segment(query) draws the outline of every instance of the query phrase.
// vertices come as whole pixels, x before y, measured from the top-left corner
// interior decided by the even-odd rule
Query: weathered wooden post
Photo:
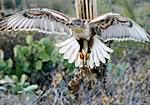
[[[4,4],[4,0],[0,0],[0,19],[4,17],[4,11],[5,9]]]
[[[16,0],[12,0],[12,2],[13,10],[16,11]]]

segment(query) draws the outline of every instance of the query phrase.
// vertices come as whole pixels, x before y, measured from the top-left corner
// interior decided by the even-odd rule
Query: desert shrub
[[[54,47],[54,44],[53,39],[48,38],[50,37],[44,37],[38,40],[33,39],[33,35],[29,35],[28,37],[27,35],[24,45],[18,44],[13,48],[13,57],[6,59],[4,59],[4,53],[1,49],[0,52],[0,71],[4,73],[6,75],[16,75],[19,79],[24,74],[29,75],[27,76],[32,77],[32,75],[37,75],[38,73],[45,72],[49,71],[52,68],[56,68],[60,70],[62,69],[66,69],[71,72],[75,68],[74,64],[68,64],[68,61],[63,59],[63,57],[59,54],[58,53],[58,49]]]

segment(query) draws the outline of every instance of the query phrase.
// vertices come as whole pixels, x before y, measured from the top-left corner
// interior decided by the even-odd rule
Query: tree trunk
[[[1,20],[4,16],[4,9],[5,11],[4,4],[4,0],[0,0],[0,18]]]
[[[0,11],[3,12],[5,10],[4,5],[4,0],[0,0]]]
[[[13,10],[16,11],[16,0],[12,0]]]

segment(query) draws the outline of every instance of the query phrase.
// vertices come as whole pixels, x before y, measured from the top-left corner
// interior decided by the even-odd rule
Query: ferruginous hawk
[[[0,20],[0,31],[10,30],[21,31],[21,30],[28,31],[37,31],[48,34],[54,34],[64,38],[65,40],[56,43],[56,45],[59,49],[59,53],[63,54],[64,59],[68,59],[68,62],[71,63],[75,62],[75,66],[77,67],[81,67],[85,65],[90,66],[88,67],[93,68],[95,66],[100,66],[100,63],[105,63],[106,59],[110,59],[110,57],[109,53],[112,53],[113,51],[112,49],[106,46],[103,42],[105,42],[111,40],[115,40],[119,41],[130,40],[140,41],[142,42],[149,41],[149,36],[144,29],[135,22],[132,20],[119,14],[115,13],[107,13],[101,16],[94,18],[93,20],[79,19],[67,16],[62,13],[55,11],[51,9],[42,8],[36,8],[34,9],[30,9],[22,11],[10,16],[4,18],[4,19]]]

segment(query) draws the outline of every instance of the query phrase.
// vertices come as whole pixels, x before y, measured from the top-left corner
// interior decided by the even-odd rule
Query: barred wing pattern
[[[120,14],[114,13],[107,13],[107,14],[100,16],[94,19],[89,22],[89,26],[91,31],[96,34],[93,38],[93,45],[91,49],[90,60],[90,64],[89,64],[92,69],[95,66],[100,66],[100,62],[104,63],[107,61],[105,60],[110,58],[109,53],[112,53],[113,51],[113,50],[105,45],[102,41],[115,40],[119,41],[130,40],[140,41],[142,42],[149,41],[149,35],[145,32],[143,28],[141,27],[136,23],[132,20],[126,17],[121,16]]]
[[[50,9],[42,8],[44,9],[36,8],[35,9],[31,9],[25,10],[21,12],[19,12],[11,16],[9,16],[0,21],[0,31],[7,30],[13,30],[17,31],[18,30],[33,31],[37,31],[50,34],[54,33],[57,34],[63,34],[61,35],[68,34],[69,36],[70,32],[70,29],[65,25],[70,21],[69,17],[59,12]]]
[[[59,49],[59,52],[63,54],[65,59],[68,59],[69,63],[70,63],[76,62],[77,66],[79,66],[80,62],[79,50],[80,46],[75,38],[72,34],[71,30],[68,25],[71,20],[71,18],[61,13],[50,9],[42,8],[33,8],[35,9],[30,9],[19,12],[13,15],[7,17],[2,20],[0,20],[0,31],[12,31],[10,30],[20,31],[24,30],[25,31],[36,31],[48,34],[56,34],[56,36],[60,36],[64,41],[57,42],[56,45]]]
[[[107,14],[100,16],[92,20],[91,20],[89,24],[90,24],[91,28],[93,28],[93,29],[98,36],[99,34],[104,41],[113,40],[120,40],[118,41],[131,40],[140,41],[144,42],[145,41],[149,41],[149,36],[144,30],[144,29],[135,22],[132,20],[126,17],[119,15],[121,14],[113,13],[107,13]]]

